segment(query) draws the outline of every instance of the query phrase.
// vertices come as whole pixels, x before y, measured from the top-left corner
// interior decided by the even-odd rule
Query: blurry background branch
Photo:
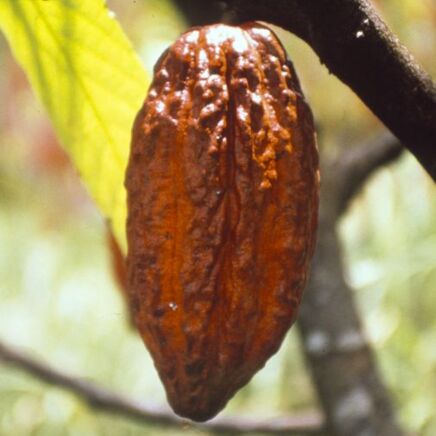
[[[308,43],[328,69],[353,90],[362,100],[416,157],[435,181],[436,178],[436,87],[431,78],[417,63],[408,51],[382,20],[368,0],[259,0],[255,2],[251,0],[225,0],[219,3],[225,3],[236,16],[236,21],[262,20],[279,26],[294,33]],[[180,6],[185,5],[184,10],[196,3],[198,9],[206,9],[193,0],[177,0]],[[187,12],[187,16],[193,19],[199,18]]]
[[[388,164],[400,156],[404,149],[396,138],[389,131],[376,136],[372,139],[356,146],[347,149],[338,157],[328,165],[327,171],[332,170],[337,173],[336,177],[337,181],[335,188],[338,208],[337,213],[340,214],[344,212],[350,201],[364,185],[371,174],[383,165]],[[326,177],[330,176],[328,171]]]
[[[381,167],[395,160],[401,153],[402,149],[395,138],[388,134],[384,134],[361,145],[352,146],[342,159],[330,159],[325,154],[321,156],[322,183],[317,246],[308,283],[297,323],[300,331],[305,356],[310,368],[315,386],[327,419],[327,424],[330,434],[337,436],[347,436],[357,434],[378,434],[386,436],[395,436],[403,434],[396,421],[390,398],[378,371],[374,356],[363,331],[352,290],[346,283],[340,243],[337,232],[338,223],[348,203],[363,185],[371,174]]]
[[[319,416],[311,414],[306,415],[282,417],[274,420],[262,421],[240,417],[234,418],[218,418],[208,424],[193,424],[188,421],[179,418],[171,412],[144,405],[98,386],[81,378],[71,376],[21,352],[10,347],[0,341],[0,361],[19,369],[47,383],[68,391],[77,396],[92,408],[138,421],[143,423],[173,428],[188,428],[193,427],[205,430],[215,434],[232,434],[247,433],[251,434],[260,433],[265,434],[302,435],[318,436],[322,434],[322,422]]]

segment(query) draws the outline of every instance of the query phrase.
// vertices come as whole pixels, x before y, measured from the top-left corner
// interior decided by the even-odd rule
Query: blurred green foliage
[[[0,77],[0,285],[0,339],[22,348],[66,371],[96,382],[146,403],[165,404],[164,393],[150,359],[139,338],[129,327],[123,300],[114,283],[106,239],[106,226],[57,143],[45,114],[34,98],[24,76],[13,60],[5,41],[0,39],[0,63],[3,73]],[[436,435],[436,301],[436,199],[434,185],[412,157],[406,153],[398,162],[379,171],[355,200],[340,225],[348,280],[355,290],[368,337],[376,349],[382,373],[391,390],[401,420],[405,427],[423,436]],[[47,386],[6,366],[0,366],[0,435],[159,435],[165,432],[156,427],[147,428],[93,411],[69,394]],[[288,48],[316,117],[321,147],[329,153],[336,154],[382,129],[381,125],[356,96],[320,65],[316,56],[305,44],[283,31],[278,31]],[[271,417],[317,407],[315,395],[303,361],[296,333],[292,330],[280,351],[254,379],[231,402],[223,413]],[[185,27],[169,0],[109,0],[108,5],[115,13],[149,71],[158,55]],[[382,0],[375,2],[385,19],[429,72],[436,73],[436,8],[431,1]],[[181,429],[179,434],[203,434],[192,429]],[[63,104],[70,104],[63,93]],[[120,59],[109,57],[118,65]]]

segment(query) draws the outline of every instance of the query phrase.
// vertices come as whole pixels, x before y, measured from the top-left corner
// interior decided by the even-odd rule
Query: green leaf
[[[0,28],[4,33],[16,58],[27,74],[33,88],[47,110],[59,139],[69,154],[82,179],[101,211],[110,221],[115,234],[124,250],[126,246],[125,235],[126,204],[123,182],[128,157],[131,126],[145,96],[148,84],[146,73],[119,24],[102,0],[0,0]]]

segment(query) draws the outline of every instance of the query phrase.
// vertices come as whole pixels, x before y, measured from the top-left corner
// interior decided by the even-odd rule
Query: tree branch
[[[399,142],[398,139],[388,132],[386,132],[375,137],[371,141],[366,141],[359,145],[352,147],[346,151],[334,162],[330,166],[335,169],[337,179],[336,188],[337,211],[338,215],[343,214],[352,198],[360,191],[366,180],[379,168],[397,159],[402,153],[404,149]]]
[[[186,21],[192,25],[202,25],[214,23],[221,21],[224,10],[224,5],[220,2],[209,2],[206,8],[204,0],[173,0],[173,2],[183,15]]]
[[[297,435],[304,435],[317,436],[322,435],[322,424],[321,419],[318,415],[312,414],[284,417],[272,420],[264,421],[245,418],[217,418],[206,424],[197,425],[181,419],[169,411],[144,405],[79,378],[74,377],[54,368],[10,347],[0,341],[0,361],[19,369],[45,382],[70,392],[89,404],[93,408],[104,412],[118,415],[150,425],[158,425],[162,427],[185,428],[187,424],[193,427],[218,434],[227,433],[233,434],[250,433]]]
[[[256,0],[223,0],[236,13],[239,21],[262,20],[282,27],[294,33],[308,43],[332,73],[349,86],[414,155],[435,181],[436,179],[436,87],[429,76],[425,73],[378,15],[368,0]]]

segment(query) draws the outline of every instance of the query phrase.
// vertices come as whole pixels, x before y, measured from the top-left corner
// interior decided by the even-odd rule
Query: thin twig
[[[126,398],[116,393],[110,391],[95,384],[73,376],[54,368],[7,345],[0,341],[0,360],[13,367],[21,370],[48,384],[56,386],[72,393],[82,400],[89,404],[91,408],[132,419],[145,424],[182,429],[188,429],[193,427],[215,433],[226,433],[233,434],[250,433],[301,435],[322,435],[322,422],[318,414],[311,413],[306,415],[285,417],[266,420],[255,420],[241,417],[227,418],[217,418],[206,424],[195,424],[179,418],[168,410],[161,408],[146,406],[134,400]]]
[[[377,169],[394,161],[401,155],[404,149],[396,137],[395,138],[389,131],[348,149],[343,153],[331,167],[335,169],[337,180],[336,187],[337,191],[336,195],[338,208],[338,214],[342,214],[346,209],[349,203],[360,190],[368,179]]]

